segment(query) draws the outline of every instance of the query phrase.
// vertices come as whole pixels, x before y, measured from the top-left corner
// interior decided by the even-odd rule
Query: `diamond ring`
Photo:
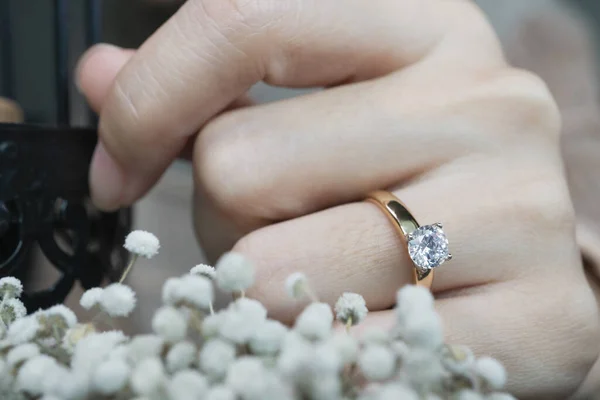
[[[391,193],[386,191],[376,191],[368,195],[366,200],[375,204],[385,213],[404,239],[407,246],[408,254],[415,266],[414,272],[415,284],[430,288],[433,281],[433,269],[452,258],[448,246],[448,241],[441,223],[420,226],[414,217],[403,203]]]

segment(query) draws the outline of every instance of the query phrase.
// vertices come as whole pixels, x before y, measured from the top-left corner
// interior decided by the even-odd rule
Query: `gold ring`
[[[383,210],[396,229],[401,235],[407,248],[408,254],[415,267],[413,271],[415,284],[431,289],[434,273],[434,269],[452,258],[448,248],[448,241],[441,223],[420,226],[408,208],[392,193],[385,191],[374,191],[367,196],[366,201],[373,203]]]

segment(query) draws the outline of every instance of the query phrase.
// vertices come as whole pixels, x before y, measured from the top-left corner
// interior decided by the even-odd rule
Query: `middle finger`
[[[439,78],[435,69],[424,66],[417,72],[402,71],[379,80],[340,87],[281,102],[237,110],[218,117],[201,132],[195,146],[194,160],[197,182],[209,198],[228,214],[245,221],[242,225],[256,228],[272,221],[287,219],[358,199],[368,191],[397,184],[463,155],[480,152],[496,146],[488,136],[495,133],[489,123],[494,123],[489,114],[472,112],[494,101],[481,98],[489,88],[476,89],[471,77]],[[506,77],[492,85],[517,86],[519,78]],[[509,126],[511,116],[497,115],[504,120],[504,126]]]

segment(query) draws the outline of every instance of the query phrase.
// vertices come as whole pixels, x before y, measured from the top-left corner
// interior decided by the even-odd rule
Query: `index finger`
[[[436,45],[451,32],[461,32],[466,23],[469,28],[469,41],[478,44],[470,57],[485,60],[498,59],[497,46],[488,46],[495,38],[485,21],[468,2],[435,0],[377,1],[348,0],[340,7],[339,1],[273,0],[190,0],[144,44],[119,73],[102,109],[99,129],[101,142],[93,161],[91,175],[92,194],[98,206],[109,209],[130,204],[146,192],[201,126],[257,82],[263,80],[273,84],[287,86],[326,86],[341,82],[361,80],[385,74],[420,60],[428,54],[443,47]]]

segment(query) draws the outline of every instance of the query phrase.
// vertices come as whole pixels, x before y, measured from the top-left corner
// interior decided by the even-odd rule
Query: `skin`
[[[199,241],[213,259],[230,247],[252,259],[258,268],[257,287],[248,294],[266,303],[273,317],[289,321],[299,309],[283,294],[282,283],[291,272],[305,271],[322,301],[333,303],[344,290],[363,294],[371,311],[366,322],[357,328],[392,324],[396,289],[411,282],[411,262],[395,231],[379,208],[361,201],[369,190],[389,189],[405,202],[421,224],[443,222],[454,258],[436,271],[433,287],[437,307],[443,318],[448,342],[469,344],[477,353],[494,355],[506,365],[509,375],[508,389],[519,398],[565,398],[577,390],[598,358],[600,330],[596,283],[587,278],[575,239],[574,216],[559,149],[560,118],[555,103],[540,78],[507,65],[492,29],[472,2],[458,0],[344,0],[190,0],[136,52],[104,45],[93,48],[82,58],[78,71],[79,87],[100,114],[100,144],[94,157],[90,176],[94,201],[104,210],[130,205],[146,193],[178,155],[191,155],[198,206],[194,212]],[[254,105],[243,96],[254,83],[262,80],[273,85],[292,87],[328,87],[323,91],[275,103]],[[215,225],[228,228],[215,235]]]

